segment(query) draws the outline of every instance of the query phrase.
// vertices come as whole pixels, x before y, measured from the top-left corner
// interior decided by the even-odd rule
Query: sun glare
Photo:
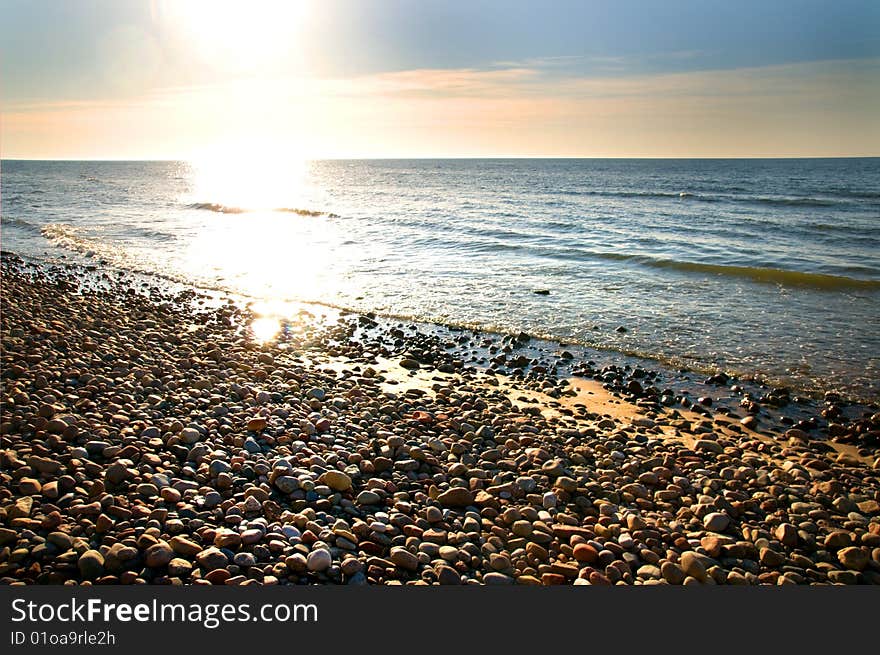
[[[207,150],[192,160],[193,180],[190,203],[208,203],[221,206],[228,212],[295,209],[301,208],[306,181],[307,163],[297,156],[283,153],[280,149],[249,143],[241,144],[232,143]]]
[[[281,323],[279,319],[274,317],[261,317],[254,319],[250,326],[255,341],[259,343],[265,343],[270,341],[276,337],[281,331]]]
[[[218,70],[233,72],[256,72],[275,63],[277,59],[294,52],[301,32],[301,26],[310,6],[306,0],[160,0],[157,8],[159,13],[180,35],[200,58]]]

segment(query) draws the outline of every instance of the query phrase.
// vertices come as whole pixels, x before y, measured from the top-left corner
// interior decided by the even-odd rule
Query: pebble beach
[[[81,266],[38,266],[5,252],[2,261],[2,411],[0,427],[0,584],[343,585],[731,585],[880,584],[880,408],[850,403],[837,392],[805,399],[784,388],[760,388],[719,373],[699,382],[700,396],[672,382],[673,372],[628,363],[595,362],[560,345],[537,353],[528,335],[503,335],[437,328],[344,311],[327,320],[305,310],[268,340],[253,338],[254,312],[245,304]]]

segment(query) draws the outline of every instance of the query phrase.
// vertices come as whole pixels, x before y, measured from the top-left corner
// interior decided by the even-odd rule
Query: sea
[[[496,159],[303,161],[285,157],[232,157],[192,162],[3,160],[0,164],[0,241],[3,249],[43,263],[75,262],[148,274],[162,279],[263,301],[294,301],[502,333],[526,333],[568,344],[624,353],[695,371],[724,371],[811,393],[835,390],[860,401],[880,401],[880,158],[802,159]]]

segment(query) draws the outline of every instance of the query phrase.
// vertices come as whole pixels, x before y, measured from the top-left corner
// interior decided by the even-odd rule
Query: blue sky
[[[838,139],[844,155],[857,144],[873,149],[880,138],[870,114],[876,107],[877,61],[880,57],[880,1],[719,2],[713,1],[526,2],[522,0],[454,2],[391,0],[370,2],[346,0],[315,1],[296,13],[265,3],[245,3],[249,16],[233,3],[201,3],[188,10],[173,2],[0,0],[0,63],[5,155],[47,155],[48,135],[88,125],[94,130],[111,102],[114,120],[124,122],[122,103],[129,101],[130,119],[150,129],[152,147],[119,141],[121,125],[112,122],[111,138],[91,135],[100,146],[91,154],[85,142],[69,151],[57,147],[58,156],[133,156],[141,146],[144,156],[176,156],[226,137],[204,129],[194,138],[184,116],[203,111],[219,98],[238,99],[244,87],[271,103],[303,102],[302,88],[319,98],[320,112],[341,121],[360,118],[378,135],[391,128],[376,123],[381,103],[421,127],[393,139],[400,154],[433,154],[428,132],[462,136],[452,142],[466,144],[475,127],[457,130],[452,119],[460,111],[513,110],[508,121],[525,121],[526,106],[485,102],[497,97],[556,99],[546,115],[528,114],[529,127],[548,126],[543,151],[540,130],[518,144],[508,134],[507,143],[481,142],[474,154],[578,154],[560,148],[558,117],[568,115],[568,127],[585,136],[577,141],[585,156],[613,154],[606,145],[591,153],[588,132],[614,126],[591,118],[601,113],[594,104],[577,107],[560,104],[587,88],[592,99],[602,96],[656,98],[661,111],[674,112],[667,101],[671,88],[694,99],[724,93],[724,88],[703,89],[713,71],[736,88],[743,76],[756,85],[754,98],[763,97],[768,111],[783,112],[788,108],[766,98],[774,86],[797,83],[800,104],[812,104],[818,131],[833,129],[833,121],[854,121],[863,138]],[[726,141],[708,138],[733,117],[706,116],[673,126],[675,130],[706,130],[705,141],[723,155]],[[803,145],[804,129],[792,134],[776,154],[832,154],[831,137]],[[436,100],[416,110],[399,102],[401,80],[412,87],[414,72],[421,72],[418,87]],[[323,154],[395,155],[358,136],[350,153],[338,142],[323,148]],[[255,104],[236,113],[235,138],[240,142],[267,111]],[[756,105],[745,108],[736,125],[743,129],[763,111]],[[340,95],[355,103],[345,81],[358,90],[355,111],[338,106]],[[651,110],[643,102],[637,128],[646,134]],[[291,126],[278,124],[274,131],[299,139]],[[482,105],[461,103],[461,88],[470,98],[482,97]],[[662,140],[641,154],[662,155]],[[118,153],[106,152],[105,142],[117,144]],[[333,125],[321,123],[319,132],[333,133]],[[57,125],[43,114],[53,106]],[[424,119],[425,111],[437,117],[436,125]],[[505,130],[480,124],[498,136]],[[63,114],[75,102],[78,114]],[[639,155],[627,146],[619,155]],[[93,121],[82,117],[91,106]],[[308,147],[320,155],[320,142]],[[795,114],[810,108],[790,106]],[[453,154],[438,146],[436,154]],[[157,123],[169,126],[164,136]],[[303,120],[319,120],[307,112]]]

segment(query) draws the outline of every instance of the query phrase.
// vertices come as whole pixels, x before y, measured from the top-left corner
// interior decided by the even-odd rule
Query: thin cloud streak
[[[138,156],[178,158],[225,139],[257,138],[291,144],[304,156],[541,156],[780,156],[852,154],[877,154],[880,149],[880,59],[818,62],[726,70],[606,77],[562,76],[539,65],[499,68],[418,69],[345,78],[283,77],[164,89],[134,99],[18,104],[7,108],[2,126],[5,157],[27,154],[29,139],[39,141],[38,157],[135,156],[135,145],[148,148]]]

